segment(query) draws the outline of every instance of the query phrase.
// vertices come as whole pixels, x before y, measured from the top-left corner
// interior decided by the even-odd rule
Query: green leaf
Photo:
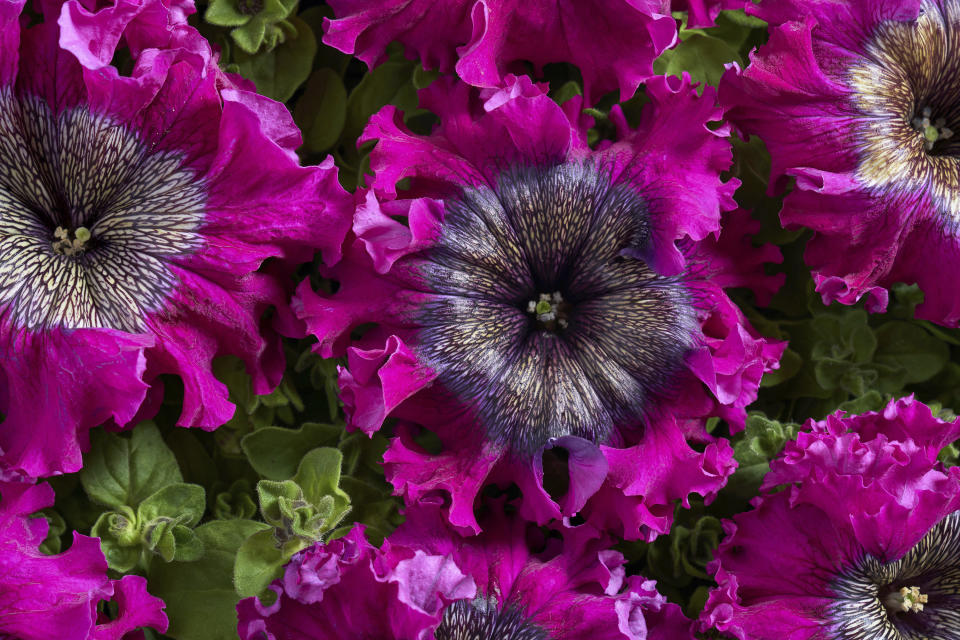
[[[720,15],[734,23],[739,25],[751,28],[766,28],[767,23],[763,20],[754,16],[748,15],[745,13],[744,9],[739,9],[733,10],[722,11]]]
[[[551,96],[555,102],[562,105],[567,101],[577,96],[582,95],[582,90],[580,84],[573,80],[571,80],[566,82],[555,91],[551,92]]]
[[[299,429],[292,429],[277,427],[266,427],[255,431],[245,436],[241,442],[241,447],[252,467],[263,477],[272,480],[284,480],[292,478],[296,473],[302,459],[310,451],[318,447],[335,445],[344,430],[344,426],[314,423],[304,423]]]
[[[837,408],[845,411],[851,414],[860,414],[872,411],[880,411],[887,404],[887,400],[882,394],[875,390],[868,390],[866,393],[852,400],[840,404]]]
[[[666,75],[681,76],[683,71],[689,72],[691,80],[716,86],[724,71],[724,64],[733,61],[743,63],[738,52],[723,40],[692,31],[687,31],[687,37],[674,48],[666,51],[654,62],[654,71]]]
[[[346,124],[343,133],[343,140],[352,141],[359,137],[372,115],[385,105],[392,103],[403,87],[411,83],[413,71],[417,67],[415,62],[403,60],[385,62],[366,74],[360,82],[350,93],[347,104]]]
[[[240,73],[255,84],[258,92],[281,102],[287,101],[308,77],[312,69],[312,62],[317,50],[317,43],[312,30],[303,21],[296,17],[290,17],[288,21],[295,30],[296,34],[288,36],[283,43],[271,50],[253,54],[243,51],[236,51],[234,60]]]
[[[237,554],[234,575],[236,590],[242,596],[254,596],[264,591],[273,579],[281,576],[283,567],[292,555],[311,543],[295,539],[279,546],[272,530],[264,530],[255,533],[244,541]]]
[[[958,442],[955,442],[948,445],[941,450],[937,458],[943,463],[945,467],[952,467],[960,464],[960,447]]]
[[[417,65],[413,71],[412,80],[413,87],[418,90],[430,86],[440,75],[439,71],[432,70],[428,71],[422,68],[424,67]]]
[[[866,363],[872,360],[877,344],[873,331],[869,326],[867,313],[861,309],[846,310],[840,315],[827,314],[819,315],[812,320],[811,326],[818,339],[814,345],[811,354],[813,359],[840,359],[857,363]]]
[[[184,526],[179,525],[174,528],[173,532],[175,540],[175,547],[174,560],[189,562],[200,560],[203,556],[205,552],[205,547],[202,541],[196,534],[194,530]]]
[[[877,362],[902,368],[905,372],[905,383],[916,383],[929,380],[942,370],[949,360],[949,347],[916,324],[903,321],[893,321],[885,324],[876,330],[878,346],[875,358]]]
[[[32,518],[39,517],[45,518],[47,522],[48,528],[47,534],[39,549],[43,554],[52,555],[59,553],[61,549],[61,540],[60,536],[67,530],[67,525],[63,517],[55,510],[48,508],[29,516]]]
[[[893,299],[888,307],[887,312],[889,317],[905,320],[910,320],[914,318],[916,307],[924,301],[925,296],[923,292],[917,284],[895,283],[891,288],[893,295]]]
[[[273,25],[258,16],[254,16],[250,21],[234,29],[230,32],[231,38],[244,53],[254,55],[259,50],[264,43],[268,30],[274,29]],[[278,39],[278,35],[273,37],[274,42]],[[267,49],[274,48],[267,45]]]
[[[750,413],[746,419],[744,432],[740,436],[734,447],[735,458],[741,464],[746,465],[768,461],[779,454],[787,440],[792,439],[799,430],[799,425],[792,423],[783,423],[771,419],[760,413]]]
[[[212,489],[219,477],[217,464],[205,448],[200,439],[192,430],[180,428],[173,428],[165,434],[165,441],[174,453],[183,476],[184,481],[203,486],[208,492]]]
[[[365,535],[372,544],[379,545],[386,536],[402,523],[403,519],[398,510],[400,504],[397,498],[391,496],[389,487],[384,484],[376,485],[348,476],[343,476],[340,481],[340,486],[350,495],[352,508],[349,514],[349,523],[345,524],[346,520],[341,522],[341,526],[326,537],[330,540],[347,534],[355,521],[366,525]]]
[[[251,20],[252,15],[239,11],[235,0],[211,0],[205,13],[204,18],[208,23],[219,26],[232,27],[243,25]]]
[[[234,481],[228,491],[224,491],[217,494],[213,508],[214,517],[220,519],[249,519],[255,517],[257,510],[257,504],[253,499],[249,483],[243,478]]]
[[[163,562],[172,562],[177,550],[177,536],[175,532],[177,528],[185,529],[169,518],[162,518],[150,523],[149,527],[144,527],[143,538],[143,545],[146,550],[163,558]],[[186,529],[187,533],[191,533],[190,529]],[[183,538],[182,533],[179,537]]]
[[[243,542],[257,532],[269,528],[265,524],[248,520],[211,521],[193,530],[205,550],[202,558],[194,562],[153,563],[148,573],[149,592],[164,600],[170,623],[168,635],[179,640],[237,640],[237,617],[235,607],[240,598],[233,585],[234,566],[237,551]]]
[[[131,525],[124,539],[112,527],[107,537],[104,532],[95,530],[104,540],[105,547],[114,539],[118,539],[121,546],[136,546],[159,556],[167,562],[177,559],[198,559],[203,553],[203,544],[196,540],[191,529],[201,519],[206,506],[204,489],[198,485],[178,483],[162,488],[140,503],[135,517],[127,507],[128,517],[135,526]],[[117,570],[128,571],[132,567],[120,568],[115,561],[111,566]],[[144,565],[149,564],[149,559],[144,559]],[[124,555],[124,560],[130,560]]]
[[[205,491],[201,486],[193,484],[177,483],[166,487],[153,494],[141,503],[137,510],[138,520],[144,523],[148,523],[160,518],[167,518],[188,527],[194,527],[202,517],[206,507]]]
[[[156,426],[151,421],[139,424],[128,436],[97,429],[91,432],[91,449],[84,457],[84,466],[79,475],[86,494],[94,501],[112,508],[124,506],[136,507],[147,497],[166,486],[183,480],[174,454],[164,443]]]
[[[294,480],[303,490],[306,500],[315,505],[320,505],[322,498],[329,496],[333,501],[333,511],[327,526],[331,529],[346,514],[350,507],[350,497],[339,486],[341,467],[343,460],[342,454],[336,449],[323,447],[315,449],[307,454],[301,462]]]
[[[761,387],[769,387],[778,385],[790,379],[799,372],[803,364],[803,358],[797,353],[788,347],[784,352],[780,362],[780,367],[776,370],[764,374],[760,383]]]
[[[292,519],[292,510],[308,504],[304,497],[302,488],[293,480],[277,481],[263,480],[258,483],[257,488],[261,512],[265,521],[275,527],[283,527],[285,519]]]
[[[91,535],[100,538],[102,550],[109,567],[114,570],[124,573],[132,570],[140,559],[141,551],[141,535],[140,524],[131,508],[124,506],[115,511],[110,511],[102,513],[91,530]]]

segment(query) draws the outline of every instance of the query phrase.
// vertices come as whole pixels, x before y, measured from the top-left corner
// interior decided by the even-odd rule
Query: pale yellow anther
[[[939,140],[950,139],[953,135],[953,131],[947,127],[945,118],[939,118],[931,122],[931,108],[925,107],[922,111],[922,116],[914,117],[911,121],[912,127],[916,130],[921,133],[924,139],[924,148],[928,151],[932,150],[935,143]]]
[[[73,233],[73,238],[71,241],[69,229],[59,226],[54,230],[54,235],[57,240],[52,243],[53,250],[60,254],[68,256],[74,256],[83,252],[86,248],[86,244],[92,236],[91,232],[86,227],[80,226]]]
[[[527,310],[530,314],[535,314],[538,321],[545,322],[549,322],[557,320],[558,325],[562,328],[566,328],[568,325],[566,318],[558,318],[559,305],[564,301],[562,295],[558,291],[551,294],[541,293],[537,300],[532,300],[528,301]]]
[[[885,598],[884,603],[887,608],[892,612],[901,613],[917,613],[922,612],[924,608],[924,604],[928,603],[928,596],[921,593],[919,587],[903,587],[897,592],[892,592]]]

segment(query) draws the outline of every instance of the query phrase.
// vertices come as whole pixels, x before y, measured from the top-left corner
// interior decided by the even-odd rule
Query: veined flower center
[[[526,618],[519,609],[509,604],[498,610],[496,598],[479,596],[472,601],[459,600],[449,605],[446,609],[440,624],[435,633],[435,640],[551,640],[545,630]]]
[[[837,599],[828,614],[835,640],[960,640],[960,512],[954,512],[939,522],[901,559],[885,564],[871,556],[866,556],[856,565],[847,569],[831,585]]]
[[[612,182],[607,172],[590,164],[569,163],[544,167],[520,167],[502,172],[495,186],[470,187],[445,202],[444,226],[435,245],[421,255],[418,268],[431,295],[410,320],[421,327],[415,349],[435,371],[442,387],[470,409],[490,438],[520,456],[532,456],[552,438],[573,434],[596,442],[608,441],[616,428],[641,425],[652,398],[677,372],[700,329],[684,283],[658,275],[643,258],[651,250],[649,211],[642,197],[629,185]]]
[[[161,309],[177,282],[169,261],[195,251],[203,242],[197,230],[204,219],[205,188],[177,154],[149,150],[136,133],[109,117],[93,113],[82,105],[54,113],[43,99],[13,95],[9,89],[0,92],[0,309],[15,325],[29,329],[61,328],[108,328],[133,332],[145,330],[144,314]]]
[[[861,113],[856,132],[860,154],[857,176],[865,185],[888,192],[892,190],[908,196],[928,194],[950,231],[956,232],[960,226],[960,137],[954,134],[960,130],[960,0],[926,0],[916,21],[910,22],[889,21],[880,25],[867,45],[867,55],[849,71],[849,80],[854,91],[853,104]]]

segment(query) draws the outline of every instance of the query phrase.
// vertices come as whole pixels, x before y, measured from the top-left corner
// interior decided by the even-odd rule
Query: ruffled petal
[[[606,0],[589,6],[545,0],[522,2],[515,0],[461,0],[446,3],[442,9],[422,0],[381,3],[353,0],[336,0],[331,3],[337,19],[324,21],[324,43],[347,53],[352,53],[372,67],[385,59],[386,45],[395,40],[404,45],[409,57],[420,59],[425,68],[449,72],[455,71],[467,83],[481,87],[501,87],[520,61],[531,61],[539,72],[546,63],[566,62],[578,65],[583,75],[587,102],[592,104],[604,94],[619,88],[621,101],[631,98],[641,82],[653,74],[652,63],[657,56],[676,41],[677,29],[667,0]]]
[[[683,270],[685,262],[674,242],[685,237],[699,241],[720,230],[721,212],[737,207],[732,195],[740,183],[737,179],[721,182],[720,174],[731,166],[732,150],[727,139],[728,129],[724,126],[714,129],[708,128],[707,123],[721,120],[723,113],[715,104],[715,92],[708,86],[699,97],[687,73],[681,78],[671,76],[651,78],[646,85],[646,93],[650,100],[636,129],[631,129],[618,105],[611,110],[611,121],[616,125],[620,139],[605,149],[599,156],[612,164],[614,176],[629,179],[644,196],[652,212],[654,253],[648,258],[656,270],[663,275],[673,275]]]
[[[628,448],[601,447],[610,467],[606,481],[584,510],[584,518],[600,530],[617,532],[625,538],[651,540],[659,535],[668,533],[673,520],[674,504],[678,499],[688,508],[690,493],[699,493],[709,504],[736,468],[732,448],[726,440],[718,440],[707,445],[701,454],[688,445],[680,428],[671,420],[666,420],[646,431],[639,444]]]
[[[0,427],[0,447],[3,465],[34,477],[77,471],[82,467],[81,453],[88,445],[88,430],[109,419],[124,425],[133,418],[145,398],[148,387],[143,378],[146,367],[145,350],[155,343],[154,336],[129,334],[110,330],[83,329],[72,331],[55,330],[41,334],[18,335],[18,330],[3,322],[0,326],[0,344],[5,345],[0,364],[3,396],[0,401],[5,418]]]
[[[119,612],[116,618],[96,625],[90,640],[128,640],[126,634],[140,627],[150,627],[162,633],[168,629],[168,619],[163,611],[164,601],[147,593],[147,580],[141,576],[127,575],[120,579],[112,581],[114,591],[112,600],[117,604]]]

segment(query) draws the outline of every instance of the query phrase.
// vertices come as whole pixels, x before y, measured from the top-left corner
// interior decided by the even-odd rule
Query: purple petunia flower
[[[298,167],[294,150],[301,138],[284,106],[253,94],[251,83],[221,73],[206,41],[184,21],[192,3],[168,5],[165,0],[118,0],[118,5],[44,0],[36,4],[44,20],[30,27],[21,1],[0,2],[0,357],[0,447],[3,465],[33,476],[78,470],[88,429],[111,418],[121,425],[148,414],[162,394],[156,376],[172,372],[184,380],[184,402],[179,424],[214,429],[234,414],[225,386],[212,375],[211,359],[229,353],[244,360],[257,393],[267,393],[279,382],[284,366],[278,334],[262,314],[271,303],[279,308],[275,326],[288,334],[299,329],[285,308],[287,265],[310,259],[318,246],[333,260],[348,225],[350,201],[338,185],[331,161],[313,168]],[[256,272],[267,258],[275,258],[270,274]],[[122,76],[110,62],[116,57],[130,73]]]
[[[356,56],[372,67],[384,60],[386,45],[395,40],[403,44],[409,56],[418,58],[425,68],[457,73],[467,83],[481,87],[501,87],[508,73],[525,73],[524,61],[530,61],[539,72],[546,63],[567,62],[577,65],[581,71],[588,103],[593,103],[603,94],[619,88],[622,101],[630,98],[642,81],[653,75],[652,61],[677,41],[677,25],[670,13],[670,0],[605,0],[591,3],[561,2],[554,0],[463,0],[445,2],[442,7],[429,0],[332,0],[336,19],[324,21],[324,43]]]
[[[910,397],[892,402],[882,412],[846,417],[839,413],[819,422],[812,421],[771,465],[763,490],[786,484],[788,489],[763,495],[753,501],[754,509],[723,523],[727,536],[708,570],[715,572],[719,587],[711,593],[701,620],[702,629],[714,627],[744,640],[920,640],[957,640],[960,623],[960,468],[945,469],[936,459],[941,448],[960,436],[960,419],[949,423],[933,417],[929,408]]]
[[[885,310],[889,287],[896,282],[918,283],[926,296],[917,316],[954,327],[960,320],[960,299],[955,294],[951,265],[960,264],[960,93],[956,63],[960,58],[960,3],[956,0],[781,0],[762,2],[749,10],[771,24],[771,38],[742,73],[727,73],[719,92],[730,121],[747,133],[758,135],[766,142],[772,157],[772,178],[782,184],[787,176],[796,176],[796,189],[786,198],[781,218],[785,225],[804,225],[816,231],[804,255],[823,300],[852,304],[863,297],[869,310]]]
[[[12,637],[22,640],[119,640],[128,632],[143,626],[150,626],[162,632],[167,630],[167,618],[163,611],[164,602],[146,592],[146,580],[138,576],[126,576],[119,580],[110,580],[107,575],[107,564],[100,549],[99,540],[75,533],[70,549],[52,557],[37,550],[47,535],[48,523],[44,517],[30,518],[31,514],[54,503],[54,495],[50,485],[0,481],[0,637]],[[100,601],[113,599],[120,611],[114,620],[97,620],[97,606]]]
[[[463,530],[479,531],[473,512],[474,499],[483,484],[516,482],[524,492],[523,513],[540,522],[581,512],[599,527],[622,530],[625,537],[651,537],[668,529],[674,501],[694,491],[712,497],[734,469],[728,442],[711,440],[703,430],[703,417],[716,414],[740,425],[764,371],[776,367],[783,345],[760,338],[725,294],[720,284],[760,284],[747,265],[757,265],[746,253],[737,272],[726,273],[724,253],[752,228],[743,211],[729,214],[742,225],[716,240],[722,210],[731,208],[735,182],[721,183],[719,173],[731,163],[724,130],[705,127],[720,116],[709,88],[700,99],[686,78],[657,78],[647,82],[648,105],[637,129],[630,128],[618,107],[611,114],[620,139],[591,150],[585,141],[589,119],[581,115],[579,99],[558,106],[525,77],[510,77],[506,89],[480,91],[445,78],[421,93],[422,102],[441,117],[434,135],[417,136],[404,129],[395,108],[387,107],[372,119],[363,139],[380,139],[372,154],[373,184],[359,204],[342,263],[323,273],[340,283],[335,295],[319,295],[303,284],[293,302],[325,357],[348,353],[340,381],[349,426],[371,433],[389,416],[403,419],[384,459],[388,478],[411,502],[439,491],[450,496],[450,520]],[[559,466],[548,474],[570,479],[560,497],[544,490],[544,451],[553,449],[545,461]],[[422,427],[439,437],[439,448],[429,452],[415,440]],[[349,347],[350,331],[363,323],[377,324]],[[687,435],[706,443],[701,453],[687,445]],[[401,179],[410,187],[397,193]]]
[[[692,622],[655,590],[655,583],[636,576],[625,578],[624,557],[579,529],[563,529],[561,537],[546,536],[540,529],[516,517],[492,513],[486,517],[483,535],[463,539],[449,527],[442,512],[434,505],[418,505],[408,510],[406,522],[377,549],[364,540],[362,526],[355,527],[345,538],[298,553],[287,566],[283,578],[270,585],[279,597],[268,607],[252,597],[238,604],[241,640],[316,640],[349,638],[376,638],[380,640],[456,640],[480,637],[507,640],[570,640],[589,637],[599,640],[692,640]]]

